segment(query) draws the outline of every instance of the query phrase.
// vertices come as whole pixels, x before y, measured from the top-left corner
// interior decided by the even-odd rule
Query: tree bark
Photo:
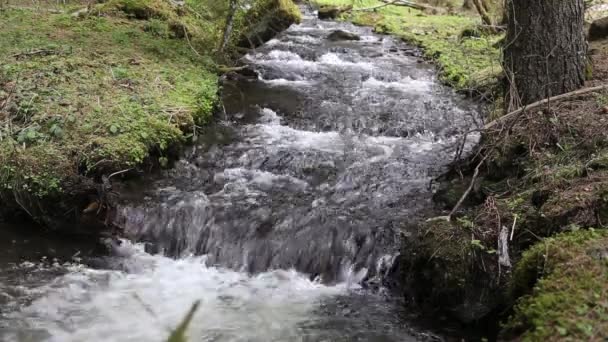
[[[476,8],[482,19],[484,24],[490,26],[494,26],[494,24],[489,14],[488,15],[488,11],[484,5],[484,2],[481,0],[473,0],[473,2]]]
[[[504,51],[504,67],[509,83],[507,94],[507,109],[512,110],[524,105],[581,88],[584,84],[587,45],[584,33],[584,0],[509,0],[507,5],[508,21],[508,31]]]
[[[474,8],[473,1],[474,0],[464,0],[464,2],[462,8],[466,10],[472,10]]]
[[[230,4],[229,11],[227,15],[225,28],[221,45],[218,52],[222,53],[225,49],[232,33],[233,23],[234,19],[238,6],[238,0],[230,0]]]

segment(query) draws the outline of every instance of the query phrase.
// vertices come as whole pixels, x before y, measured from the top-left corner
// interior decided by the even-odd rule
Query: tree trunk
[[[225,49],[230,39],[232,32],[234,18],[238,7],[238,0],[230,0],[230,4],[229,11],[227,15],[225,28],[221,45],[218,52],[222,53]]]
[[[488,0],[480,0],[481,4],[483,7],[483,8],[486,12],[490,12],[491,10],[491,8],[488,2]]]
[[[509,0],[507,5],[508,21],[508,30],[504,52],[504,66],[510,86],[507,92],[507,106],[509,110],[547,98],[575,90],[584,85],[585,75],[586,52],[587,46],[584,33],[584,0]]]
[[[468,10],[472,10],[474,7],[473,0],[464,0],[463,7],[463,9]]]

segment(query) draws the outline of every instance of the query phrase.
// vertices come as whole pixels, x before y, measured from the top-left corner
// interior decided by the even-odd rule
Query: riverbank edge
[[[408,44],[420,48],[423,58],[433,63],[437,68],[439,80],[457,91],[482,100],[491,105],[495,97],[499,96],[502,79],[502,68],[500,62],[499,42],[504,38],[503,34],[484,30],[476,14],[451,11],[430,12],[399,6],[390,6],[375,0],[360,1],[353,4],[348,0],[312,0],[314,6],[326,11],[339,20],[346,20],[356,25],[372,27],[375,33],[388,34],[398,37]],[[373,10],[366,10],[366,9],[379,7]]]
[[[251,38],[250,31],[265,35],[255,38],[263,42],[302,18],[298,8],[291,0],[259,0],[245,12],[237,12],[228,46],[221,56],[214,54],[223,36],[224,18],[201,17],[202,10],[189,3],[177,4],[160,0],[110,0],[96,5],[69,5],[58,8],[28,8],[7,5],[0,8],[6,26],[0,82],[0,117],[11,125],[0,133],[0,218],[12,220],[33,220],[45,228],[73,234],[95,235],[107,230],[121,181],[167,167],[178,158],[183,147],[204,133],[205,125],[218,110],[220,86],[219,77],[224,71],[218,64],[234,62],[248,46],[239,46],[244,37]],[[34,35],[27,32],[35,21],[38,28]]]
[[[608,265],[605,261],[606,231],[602,229],[608,218],[607,139],[601,132],[606,130],[608,93],[601,90],[561,101],[521,115],[514,120],[507,120],[483,132],[481,143],[471,156],[454,164],[449,172],[437,179],[440,187],[433,198],[438,210],[429,213],[427,221],[404,228],[401,262],[403,292],[410,305],[421,310],[426,316],[450,326],[455,325],[491,340],[583,340],[604,339],[608,337],[606,292],[608,288],[602,280],[608,275]],[[386,25],[382,14],[349,14],[346,10],[340,19],[374,27],[375,31],[395,34],[425,50],[425,57],[437,63],[441,79],[446,80],[446,61],[433,57],[445,55],[441,50],[436,54],[433,45],[404,33],[405,26]],[[602,61],[608,53],[606,41],[591,43],[593,74],[589,76],[588,87],[605,83],[606,67]],[[500,76],[492,78],[490,90],[477,93],[493,94],[489,99],[494,108],[501,108]],[[342,0],[317,0],[317,4],[343,6]],[[461,208],[446,221],[446,217],[461,199],[465,199]],[[447,78],[446,84],[460,91],[467,88]],[[425,41],[446,38],[438,35]],[[463,33],[471,28],[461,27]]]

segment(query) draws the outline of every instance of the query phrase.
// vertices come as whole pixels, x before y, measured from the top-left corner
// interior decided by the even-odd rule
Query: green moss
[[[398,35],[408,42],[421,47],[426,57],[435,61],[440,69],[440,76],[444,82],[460,90],[473,89],[485,92],[495,88],[502,71],[500,64],[500,52],[495,45],[503,37],[499,35],[488,35],[478,30],[477,34],[473,37],[463,37],[463,32],[477,26],[479,22],[478,17],[459,15],[428,15],[417,10],[400,6],[386,6],[379,9],[375,12],[355,11],[345,18],[357,24],[374,27],[376,32]],[[352,1],[348,0],[314,0],[318,5],[354,5],[354,9],[377,6],[383,4],[375,0]]]
[[[283,13],[285,13],[290,19],[291,20],[296,23],[300,23],[302,18],[302,17],[301,13],[297,5],[291,0],[278,0],[279,7]]]
[[[202,124],[209,120],[218,99],[218,84],[211,58],[201,52],[195,53],[186,41],[172,38],[168,32],[169,24],[164,20],[173,9],[169,6],[151,20],[127,20],[118,16],[76,18],[71,16],[16,10],[0,11],[0,98],[9,97],[10,102],[5,110],[13,119],[11,128],[0,128],[0,163],[3,167],[0,186],[7,190],[17,187],[40,196],[59,191],[61,182],[80,173],[91,174],[108,172],[138,166],[151,155],[165,156],[169,147],[181,144],[186,134],[193,129],[195,123]],[[128,7],[140,3],[132,1],[111,1],[103,6]],[[39,50],[46,52],[38,54],[28,54]],[[156,1],[142,1],[149,5]]]
[[[271,39],[278,31],[286,29],[293,23],[299,23],[301,20],[301,14],[299,9],[292,0],[258,0],[245,12],[238,13],[234,20],[234,27],[231,38],[232,44],[236,49],[247,49],[256,47]],[[232,53],[239,53],[237,51]]]
[[[81,175],[93,176],[139,166],[150,157],[166,166],[171,148],[181,145],[193,131],[210,120],[218,100],[218,81],[215,52],[222,38],[228,2],[205,0],[189,0],[180,5],[166,0],[110,0],[96,5],[87,13],[75,17],[69,13],[55,14],[44,11],[8,9],[0,11],[0,105],[7,98],[7,105],[0,109],[0,121],[9,116],[12,124],[0,127],[0,188],[6,191],[18,188],[41,197],[60,192],[62,182]],[[298,7],[290,0],[256,0],[251,8],[239,7],[235,29],[241,32],[247,28],[242,24],[264,26],[266,17],[279,16],[286,26],[301,19]]]
[[[550,341],[567,340],[605,340],[608,336],[608,288],[606,281],[608,274],[607,251],[608,235],[606,231],[582,230],[576,232],[563,234],[542,241],[525,253],[515,269],[511,286],[511,294],[529,293],[520,299],[511,318],[503,331],[504,336],[517,336],[526,341],[546,340]]]
[[[111,0],[99,6],[99,10],[103,12],[107,12],[120,11],[129,16],[139,19],[148,19],[152,18],[167,19],[176,16],[174,9],[169,2],[158,0]]]
[[[448,222],[442,219],[428,221],[421,225],[413,237],[404,242],[402,252],[403,257],[405,282],[409,297],[413,297],[422,308],[435,312],[439,310],[462,322],[468,323],[478,320],[492,311],[501,300],[501,294],[497,293],[499,272],[497,266],[495,241],[487,241],[480,232],[473,218],[463,216],[454,222]]]

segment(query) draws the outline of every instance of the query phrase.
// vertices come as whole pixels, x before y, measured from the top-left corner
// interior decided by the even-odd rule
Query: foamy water
[[[119,261],[121,270],[96,270],[80,265],[64,265],[67,274],[52,280],[49,284],[35,288],[23,288],[24,292],[34,300],[19,311],[6,316],[19,325],[4,326],[0,333],[0,341],[21,341],[21,336],[31,336],[30,341],[165,341],[172,328],[176,327],[194,302],[200,301],[200,308],[195,316],[188,333],[193,341],[290,341],[299,339],[303,333],[300,324],[315,320],[315,310],[325,298],[347,293],[346,285],[326,286],[315,282],[292,270],[279,270],[251,276],[244,273],[207,266],[204,257],[188,257],[176,260],[158,255],[149,255],[143,251],[143,245],[134,245],[123,240],[120,253],[129,257]]]

